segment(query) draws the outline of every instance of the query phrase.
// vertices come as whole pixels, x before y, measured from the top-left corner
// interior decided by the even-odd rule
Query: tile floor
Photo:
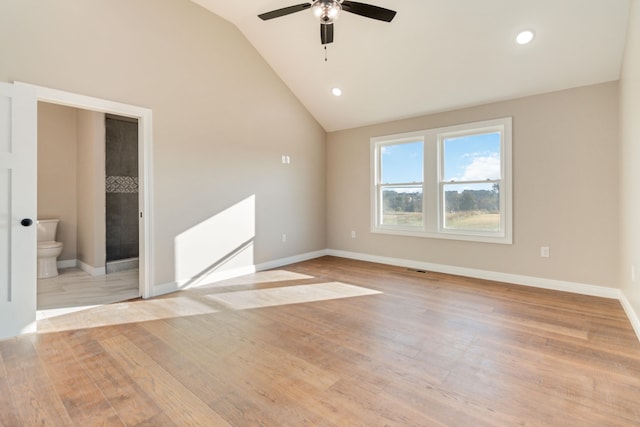
[[[38,320],[85,309],[94,306],[137,298],[139,294],[138,270],[129,270],[101,276],[92,276],[78,268],[59,269],[59,275],[55,277],[37,280],[37,316]]]

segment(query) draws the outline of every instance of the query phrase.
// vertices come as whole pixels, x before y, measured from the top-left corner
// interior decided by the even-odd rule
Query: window
[[[409,228],[422,227],[423,223],[423,143],[421,140],[381,145],[380,154],[380,189],[382,202],[381,207],[381,225],[399,226]]]
[[[499,243],[512,243],[511,202],[511,118],[501,119],[397,135],[371,138],[372,166],[372,232]]]

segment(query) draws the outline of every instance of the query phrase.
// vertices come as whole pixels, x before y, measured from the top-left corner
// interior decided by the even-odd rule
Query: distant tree
[[[422,212],[422,208],[423,196],[421,192],[405,193],[399,193],[396,191],[383,191],[383,206],[385,211],[390,212]]]
[[[476,199],[474,193],[476,192],[472,190],[464,190],[461,195],[460,206],[460,210],[465,211],[471,211],[476,209]]]
[[[460,203],[461,195],[456,191],[445,191],[445,204],[447,212],[454,212],[460,210]]]
[[[476,200],[476,209],[481,211],[494,212],[499,209],[499,197],[498,193],[492,190],[476,190],[474,195]]]
[[[472,211],[499,212],[499,187],[496,182],[490,190],[465,190],[460,193],[456,191],[445,191],[445,206],[447,212]],[[422,212],[423,206],[423,196],[422,192],[412,192],[414,193],[399,192],[391,190],[383,192],[383,204],[385,212]]]

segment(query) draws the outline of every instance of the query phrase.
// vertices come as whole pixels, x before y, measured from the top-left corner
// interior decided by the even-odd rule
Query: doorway
[[[62,247],[62,252],[57,258],[58,274],[53,277],[39,277],[37,283],[37,306],[39,319],[78,310],[84,307],[121,301],[139,297],[138,268],[139,239],[138,220],[138,121],[134,119],[49,103],[38,102],[38,219],[57,220],[55,239]]]
[[[16,83],[16,85],[27,86],[34,89],[39,102],[54,104],[123,117],[137,122],[137,158],[138,178],[137,211],[138,229],[137,233],[139,250],[138,257],[138,295],[147,298],[153,296],[151,286],[152,281],[151,272],[152,249],[150,232],[152,223],[151,198],[151,118],[151,110],[144,108],[57,90],[23,83]]]

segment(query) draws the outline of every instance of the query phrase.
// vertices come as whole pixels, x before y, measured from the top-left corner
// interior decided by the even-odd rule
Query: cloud
[[[500,179],[500,158],[498,153],[493,153],[488,156],[475,157],[471,163],[466,166],[464,174],[460,179],[456,179],[456,181],[479,181],[489,179]]]

